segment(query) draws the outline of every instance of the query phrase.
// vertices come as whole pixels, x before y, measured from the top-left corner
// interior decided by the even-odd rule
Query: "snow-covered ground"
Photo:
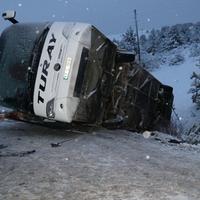
[[[7,120],[0,123],[0,199],[5,200],[20,200],[24,199],[31,200],[69,200],[142,200],[198,200],[200,196],[200,179],[199,156],[200,150],[199,145],[176,144],[171,142],[174,138],[165,134],[157,133],[148,136],[122,130],[100,130],[92,129],[88,132],[84,132],[68,130],[63,128],[47,127],[31,124]],[[51,143],[56,144],[60,141],[60,146],[52,148]]]
[[[180,49],[179,48],[179,53],[181,53],[185,58],[185,60],[183,64],[171,66],[168,64],[161,65],[160,68],[152,72],[153,75],[164,84],[166,84],[172,86],[174,91],[174,104],[175,110],[179,116],[179,120],[185,130],[190,129],[194,123],[200,122],[200,112],[196,110],[195,104],[192,101],[191,96],[192,96],[189,92],[191,85],[192,81],[190,77],[192,76],[193,71],[197,71],[199,70],[197,66],[196,67],[197,62],[197,58],[195,57],[190,57],[189,47],[185,49],[184,48]]]

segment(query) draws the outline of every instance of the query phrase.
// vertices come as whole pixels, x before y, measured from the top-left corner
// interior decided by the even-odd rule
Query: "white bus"
[[[142,128],[146,128],[152,126],[159,116],[169,121],[171,114],[171,108],[173,100],[172,88],[163,85],[150,74],[140,67],[136,66],[132,63],[135,57],[134,54],[120,51],[117,46],[92,25],[83,23],[62,22],[30,23],[19,23],[11,17],[11,21],[15,23],[3,31],[0,37],[0,104],[9,107],[21,112],[52,120],[70,123],[74,121],[90,123],[99,123],[111,121],[121,121],[124,126],[132,127],[133,129]]]

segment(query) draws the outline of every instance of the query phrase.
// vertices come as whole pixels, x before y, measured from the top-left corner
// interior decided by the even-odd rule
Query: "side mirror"
[[[2,14],[2,17],[6,20],[10,19],[11,18],[15,18],[16,14],[16,11],[10,10],[6,11]]]
[[[12,23],[15,24],[19,22],[15,19],[16,13],[16,11],[10,10],[7,11],[6,11],[2,14],[2,18],[3,16],[4,20],[8,20]]]

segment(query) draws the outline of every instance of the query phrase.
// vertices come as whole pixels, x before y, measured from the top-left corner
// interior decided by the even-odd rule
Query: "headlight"
[[[55,116],[54,107],[54,103],[55,99],[54,98],[48,102],[46,106],[46,114],[48,118],[54,118]]]

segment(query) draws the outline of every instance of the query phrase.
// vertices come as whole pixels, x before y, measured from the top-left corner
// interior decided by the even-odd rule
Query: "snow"
[[[1,106],[0,107],[0,114],[3,113],[12,111],[12,109]]]
[[[38,30],[37,29],[35,33],[38,34],[41,32]]]
[[[137,199],[148,200],[161,200],[166,199],[170,200],[199,199],[200,193],[200,176],[199,159],[200,147],[186,144],[175,144],[167,142],[173,137],[160,133],[156,133],[147,140],[140,134],[130,132],[123,130],[95,130],[95,134],[90,132],[86,133],[75,132],[72,130],[58,129],[46,126],[46,127],[28,123],[16,122],[8,120],[0,123],[0,134],[1,156],[0,191],[0,199],[10,199],[14,200],[23,199],[46,199],[50,200],[61,199],[79,200],[88,199],[99,199],[110,200],[114,199],[131,200]],[[14,157],[9,155],[20,155],[24,152],[35,150],[35,153],[19,157]],[[67,141],[57,148],[52,148],[50,144],[59,142]]]
[[[146,139],[150,138],[151,134],[151,132],[149,131],[144,131],[143,133],[143,137]]]
[[[146,159],[149,160],[150,158],[149,154],[148,156],[147,154]]]
[[[200,116],[196,109],[195,104],[194,105],[191,98],[191,94],[189,94],[189,90],[191,87],[192,80],[190,78],[192,74],[193,71],[197,71],[198,69],[196,65],[197,61],[197,58],[191,57],[189,55],[189,48],[183,49],[185,48],[179,49],[184,56],[185,58],[185,62],[179,65],[175,66],[169,66],[169,64],[165,64],[163,65],[158,69],[152,72],[153,75],[160,81],[164,84],[169,85],[173,87],[174,95],[174,101],[175,111],[176,111],[183,126],[185,130],[187,130],[191,128],[194,123],[199,122]]]

